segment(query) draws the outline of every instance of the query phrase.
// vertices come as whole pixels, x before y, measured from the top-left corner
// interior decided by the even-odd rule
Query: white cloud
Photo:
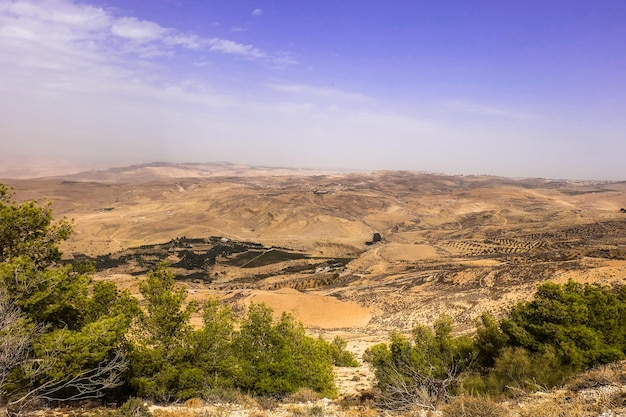
[[[253,16],[257,16],[257,17],[262,15],[263,13],[262,9],[256,8],[258,9],[254,9],[251,13]]]
[[[111,33],[119,37],[139,42],[149,42],[161,38],[168,30],[153,22],[141,20],[139,20],[133,17],[123,17],[116,21],[111,28]]]
[[[67,25],[65,26],[70,27],[81,28],[92,31],[99,30],[110,24],[110,15],[102,9],[88,5],[80,4],[64,1],[54,0],[46,2],[42,1],[3,1],[0,10],[4,14],[23,19],[32,19],[38,21]]]
[[[0,37],[9,39],[11,38],[15,39],[24,40],[35,41],[40,39],[39,35],[25,28],[13,26],[7,26],[0,28]]]
[[[256,63],[266,67],[285,67],[299,63],[289,54],[262,50],[254,45],[217,37],[182,31],[71,0],[0,0],[0,168],[4,160],[18,160],[19,156],[66,159],[93,167],[135,161],[175,159],[189,161],[229,160],[254,164],[412,169],[439,171],[454,167],[456,172],[528,173],[528,166],[541,155],[543,166],[554,167],[556,173],[565,148],[571,161],[587,161],[571,167],[572,176],[617,177],[608,170],[623,165],[624,144],[619,133],[624,131],[621,119],[608,126],[584,119],[571,123],[575,129],[553,125],[550,117],[534,116],[516,108],[467,100],[442,101],[434,96],[415,100],[416,108],[394,104],[328,84],[315,85],[297,82],[298,70],[280,79],[296,80],[267,82],[267,72],[259,71]],[[593,159],[590,146],[612,150],[601,159]],[[205,30],[216,29],[208,22]],[[550,176],[536,171],[533,175]]]
[[[200,49],[203,45],[204,41],[199,37],[195,35],[181,34],[174,34],[165,37],[164,41],[167,45],[174,46],[181,46],[188,49],[195,50]]]
[[[69,0],[15,1],[0,0],[0,98],[0,113],[6,122],[0,123],[0,148],[5,149],[5,156],[36,152],[49,153],[88,154],[93,147],[105,147],[110,156],[125,149],[127,144],[138,149],[152,147],[151,138],[173,137],[173,131],[221,120],[220,112],[236,107],[238,113],[245,105],[220,81],[231,74],[221,74],[220,60],[234,55],[268,66],[283,65],[289,58],[280,54],[274,56],[254,46],[220,38],[206,38],[129,16],[117,16],[111,12]],[[172,61],[158,58],[169,55],[182,57],[169,67]],[[193,120],[184,114],[188,111],[201,116]],[[204,71],[193,63],[205,63]],[[206,112],[218,114],[208,118]],[[131,144],[134,137],[138,143]]]
[[[232,54],[239,55],[251,58],[264,58],[268,56],[257,48],[250,45],[241,44],[233,41],[224,39],[217,38],[207,39],[206,43],[209,45],[210,50],[222,52],[228,54]]]
[[[404,167],[424,168],[423,162],[443,160],[450,145],[439,138],[454,135],[437,123],[427,124],[419,119],[371,109],[382,105],[366,95],[333,87],[293,82],[263,83],[261,76],[246,69],[247,60],[277,66],[297,63],[288,55],[263,51],[255,46],[217,37],[205,37],[110,12],[67,0],[27,1],[8,2],[0,0],[0,113],[3,117],[0,127],[0,147],[5,155],[25,155],[68,158],[88,164],[119,164],[121,158],[149,161],[169,158],[183,160],[230,160],[261,164],[319,165],[389,167],[402,155],[406,158]],[[220,73],[219,59],[238,57],[242,66],[227,74]],[[434,149],[425,149],[421,142],[435,143]],[[165,54],[182,59],[156,59]]]
[[[0,0],[0,39],[11,40],[15,47],[18,42],[40,42],[35,46],[38,50],[47,47],[48,51],[59,50],[81,54],[78,44],[85,50],[120,58],[119,54],[133,54],[143,59],[152,59],[165,56],[174,56],[179,49],[212,52],[238,56],[270,66],[283,67],[296,64],[297,61],[282,53],[275,54],[267,53],[252,45],[239,43],[232,40],[214,37],[204,38],[192,33],[185,33],[172,28],[163,27],[156,22],[138,19],[132,16],[116,16],[110,11],[77,2],[73,0]],[[22,54],[34,56],[37,51],[23,49]],[[5,52],[0,44],[0,55]]]

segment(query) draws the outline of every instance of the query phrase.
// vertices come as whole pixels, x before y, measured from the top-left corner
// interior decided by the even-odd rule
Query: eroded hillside
[[[216,295],[240,307],[252,301],[263,301],[278,310],[291,310],[311,328],[366,338],[384,337],[393,328],[408,330],[416,320],[429,321],[444,311],[452,315],[462,329],[471,329],[474,318],[485,310],[501,314],[515,301],[530,296],[539,281],[623,282],[626,277],[626,213],[619,210],[626,205],[626,183],[598,183],[469,176],[451,176],[397,172],[316,175],[266,170],[246,174],[239,166],[236,175],[199,175],[197,166],[194,171],[151,166],[148,172],[133,168],[140,181],[133,181],[131,174],[98,178],[98,172],[76,178],[5,181],[14,187],[20,199],[50,198],[56,214],[74,219],[75,235],[63,246],[67,257],[101,259],[97,276],[134,288],[145,270],[159,260],[167,260],[190,288],[191,296],[198,299]]]

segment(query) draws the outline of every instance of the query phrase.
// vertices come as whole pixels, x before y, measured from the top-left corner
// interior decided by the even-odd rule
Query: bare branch
[[[13,413],[20,414],[30,404],[41,401],[70,401],[99,398],[105,395],[107,390],[120,386],[123,382],[122,376],[128,365],[127,360],[121,352],[117,351],[112,358],[103,360],[97,367],[84,370],[74,375],[69,375],[62,380],[50,379],[43,383],[37,384],[30,389],[20,394],[18,398],[9,402],[8,407]],[[31,362],[30,375],[31,380],[45,376],[46,371],[53,367],[55,358],[48,356],[49,360],[40,360],[36,362]]]
[[[459,382],[459,367],[455,362],[451,362],[445,370],[446,377],[435,377],[435,369],[431,366],[428,371],[421,370],[403,361],[386,364],[384,383],[379,382],[380,394],[380,402],[385,408],[397,410],[408,410],[416,407],[434,411],[440,403],[449,399],[450,395],[449,389]]]
[[[10,299],[4,289],[0,289],[0,399],[6,395],[3,388],[6,379],[10,372],[17,367],[22,365],[27,358],[34,337],[39,334],[41,330],[41,326],[29,326],[21,311]]]

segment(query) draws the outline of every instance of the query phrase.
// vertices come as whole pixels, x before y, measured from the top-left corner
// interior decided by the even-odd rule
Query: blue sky
[[[626,180],[626,1],[425,1],[306,1],[92,0],[0,1],[0,171],[41,164],[95,168],[155,161],[188,162],[226,161],[256,165],[362,170],[396,169],[450,173],[583,179]]]

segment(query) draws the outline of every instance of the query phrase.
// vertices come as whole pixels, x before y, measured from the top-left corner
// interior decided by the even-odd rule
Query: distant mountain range
[[[51,164],[32,167],[17,168],[14,164],[5,169],[0,163],[0,180],[55,179],[67,181],[108,183],[142,183],[172,179],[200,179],[234,177],[238,178],[281,177],[301,177],[337,175],[366,174],[415,175],[432,179],[438,178],[443,181],[447,178],[456,178],[462,182],[491,181],[510,183],[532,187],[549,183],[555,185],[567,183],[593,185],[615,183],[615,181],[586,181],[562,179],[532,178],[510,178],[491,175],[454,175],[442,173],[438,173],[385,170],[385,171],[360,172],[337,169],[333,170],[281,167],[257,166],[224,162],[190,163],[153,162],[105,169],[84,171],[64,165],[55,168]]]
[[[291,168],[254,166],[224,162],[200,163],[180,163],[154,162],[123,167],[117,167],[101,170],[93,170],[76,173],[59,174],[49,167],[42,169],[18,169],[0,170],[0,178],[15,179],[48,178],[56,178],[73,181],[120,182],[147,182],[169,178],[197,178],[275,176],[300,176],[323,175],[340,171],[335,171]],[[62,168],[61,172],[69,171]]]

